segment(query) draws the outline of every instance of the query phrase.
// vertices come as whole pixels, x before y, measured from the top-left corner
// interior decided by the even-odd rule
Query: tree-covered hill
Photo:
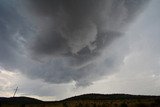
[[[94,94],[85,94],[77,96],[76,96],[69,98],[65,99],[66,101],[73,100],[116,100],[131,99],[143,99],[154,98],[158,98],[156,99],[160,98],[160,96],[153,96],[149,95],[151,96],[147,95],[149,96],[145,95],[137,95],[123,94],[96,94],[92,93]]]
[[[14,97],[8,98],[0,97],[0,107],[160,107],[160,96],[152,96],[138,95],[120,94],[86,94],[82,95],[76,96],[59,101],[43,101],[32,98],[24,97]]]
[[[33,98],[25,97],[9,97],[11,98],[0,97],[0,104],[32,104],[43,103],[43,101]]]

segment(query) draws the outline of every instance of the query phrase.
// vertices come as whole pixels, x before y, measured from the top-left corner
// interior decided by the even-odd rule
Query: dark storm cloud
[[[41,78],[48,82],[55,83],[64,83],[72,81],[76,81],[78,85],[86,85],[99,78],[100,76],[109,72],[118,66],[123,59],[123,52],[119,53],[120,52],[115,53],[117,48],[117,47],[110,48],[111,43],[117,38],[124,35],[126,29],[130,23],[138,14],[144,5],[147,0],[29,0],[18,2],[22,5],[21,9],[16,6],[16,4],[11,3],[7,4],[4,0],[4,3],[0,3],[0,38],[0,60],[1,66],[7,65],[7,69],[9,67],[19,70],[27,75],[32,78]],[[102,54],[106,51],[105,58]],[[28,24],[28,23],[32,23],[32,26]]]
[[[135,16],[138,9],[140,10],[140,6],[147,1],[138,1],[124,0],[120,1],[114,0],[100,0],[102,1],[90,0],[85,1],[83,0],[46,0],[48,1],[41,0],[37,1],[35,0],[31,0],[30,3],[31,10],[34,11],[35,17],[42,19],[38,24],[40,26],[40,30],[38,36],[35,41],[33,45],[33,50],[36,55],[54,55],[52,56],[58,55],[71,56],[78,65],[87,62],[95,57],[99,56],[101,50],[112,42],[116,38],[123,35],[125,28],[129,24],[128,22],[132,20]]]
[[[31,1],[33,7],[33,11],[34,9],[37,16],[38,17],[45,17],[49,19],[50,20],[49,24],[43,20],[45,22],[39,25],[44,26],[40,32],[40,36],[38,36],[33,48],[37,54],[48,54],[55,55],[57,54],[73,56],[73,54],[76,58],[82,56],[82,60],[86,55],[85,59],[98,53],[98,50],[103,47],[106,41],[110,41],[117,36],[113,34],[116,33],[120,36],[120,26],[122,26],[123,21],[126,20],[126,16],[123,16],[123,14],[127,15],[128,14],[126,9],[122,5],[119,10],[117,7],[122,4],[118,4],[114,7],[112,7],[113,1],[109,1],[101,0],[103,1],[86,0],[88,1],[72,0],[67,1],[65,0],[57,0],[53,1],[51,0],[45,1],[41,0],[39,1]],[[113,24],[108,24],[112,21],[114,21],[113,17],[117,11],[119,11],[118,16],[118,20],[123,20],[118,22]],[[109,4],[107,8],[106,6],[107,2]],[[110,34],[105,33],[110,31]],[[105,39],[107,35],[107,39],[105,41]],[[117,27],[119,26],[118,30],[117,31]]]

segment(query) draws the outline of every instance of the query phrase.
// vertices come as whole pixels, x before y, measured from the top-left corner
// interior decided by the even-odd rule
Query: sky
[[[160,15],[159,11],[160,0],[84,0],[86,1],[78,0],[37,0],[0,0],[0,97],[13,97],[14,89],[18,86],[18,90],[16,96],[25,96],[37,98],[43,100],[58,100],[77,95],[89,93],[100,93],[104,94],[119,93],[142,95],[160,95],[160,46],[160,29]]]

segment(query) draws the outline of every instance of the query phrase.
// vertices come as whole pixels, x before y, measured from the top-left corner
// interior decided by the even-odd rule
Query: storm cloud
[[[111,73],[115,71],[119,66],[122,62],[125,54],[125,52],[120,52],[120,48],[123,46],[118,46],[125,39],[117,39],[126,34],[125,32],[131,23],[138,15],[143,9],[148,1],[146,0],[30,0],[18,1],[18,3],[14,0],[10,0],[13,2],[8,2],[4,0],[0,1],[0,39],[0,66],[6,69],[17,70],[27,75],[31,78],[43,78],[46,82],[57,83],[65,83],[69,82],[74,81],[80,86],[87,85],[100,78],[102,75]],[[123,48],[128,48],[124,45]],[[18,5],[22,5],[19,8]]]

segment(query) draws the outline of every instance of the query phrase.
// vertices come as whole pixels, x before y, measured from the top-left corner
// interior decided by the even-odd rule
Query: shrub
[[[67,107],[69,106],[65,103],[63,103],[63,107]]]
[[[127,107],[129,106],[125,103],[123,103],[119,106],[122,107]]]
[[[136,107],[147,107],[144,103],[140,103],[136,105],[138,106]]]

